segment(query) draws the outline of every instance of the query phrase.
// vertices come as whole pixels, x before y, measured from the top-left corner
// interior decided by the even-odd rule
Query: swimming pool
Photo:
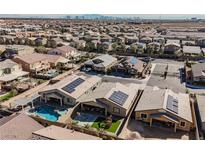
[[[39,116],[46,120],[55,122],[56,121],[57,121],[59,117],[66,113],[66,109],[64,112],[59,112],[55,111],[55,108],[50,106],[43,106],[36,108],[33,112],[34,114]]]

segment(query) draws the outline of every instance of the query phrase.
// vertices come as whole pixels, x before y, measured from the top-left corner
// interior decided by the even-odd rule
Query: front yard
[[[111,126],[109,128],[105,128],[102,126],[104,123],[105,119],[101,117],[98,117],[93,123],[91,127],[98,129],[103,129],[103,130],[108,132],[115,133],[117,130],[121,122],[120,120],[114,120],[113,118]]]

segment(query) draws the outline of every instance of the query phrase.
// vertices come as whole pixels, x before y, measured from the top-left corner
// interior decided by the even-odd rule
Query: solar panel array
[[[62,89],[67,92],[70,93],[74,92],[76,87],[83,83],[85,80],[81,78],[77,78],[77,79],[70,83],[64,87]]]
[[[177,100],[171,96],[169,95],[168,95],[166,108],[171,111],[177,114],[178,114],[178,100]]]
[[[114,91],[110,97],[108,98],[112,101],[113,101],[118,104],[122,106],[126,101],[128,97],[128,95],[120,91]]]

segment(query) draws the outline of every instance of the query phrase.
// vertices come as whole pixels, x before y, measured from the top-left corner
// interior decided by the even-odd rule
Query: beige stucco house
[[[65,104],[74,105],[79,102],[80,97],[81,97],[84,95],[86,95],[93,91],[93,89],[94,89],[99,86],[102,81],[100,77],[95,76],[89,77],[83,76],[71,75],[58,82],[57,83],[46,87],[46,88],[39,92],[39,93],[41,96],[41,100],[45,101],[45,103],[54,102],[58,103],[61,105]]]
[[[190,104],[189,96],[188,94],[176,93],[171,90],[167,89],[160,89],[156,87],[151,87],[147,86],[144,91],[142,96],[141,97],[135,110],[135,118],[136,120],[140,120],[146,122],[150,124],[150,126],[157,126],[154,124],[159,124],[165,127],[167,127],[176,131],[177,129],[185,131],[190,131],[194,126],[192,118],[192,114]]]
[[[135,100],[138,95],[139,86],[135,84],[131,84],[127,86],[120,83],[110,83],[104,82],[91,93],[90,93],[87,95],[85,95],[79,99],[79,101],[81,104],[81,109],[82,109],[86,106],[91,108],[94,107],[100,108],[104,110],[105,115],[109,114],[121,117],[125,117],[128,113],[131,107]]]
[[[0,63],[0,81],[1,85],[4,85],[13,81],[16,80],[21,77],[26,76],[30,73],[23,71],[21,65],[20,65],[13,61],[9,59],[6,60],[1,62]]]
[[[12,59],[17,63],[22,65],[23,70],[31,73],[32,74],[37,74],[39,72],[45,71],[49,69],[50,69],[50,64],[47,57],[43,54],[35,53],[31,54],[16,56]]]
[[[104,55],[102,55],[94,58],[94,59],[86,61],[85,63],[85,67],[90,67],[94,70],[96,71],[105,72],[115,64],[117,63],[117,58],[114,57],[110,55],[106,54]]]

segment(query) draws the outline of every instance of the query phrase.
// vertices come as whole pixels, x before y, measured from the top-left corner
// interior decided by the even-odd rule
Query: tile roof
[[[43,126],[41,125],[33,119],[26,115],[27,114],[21,113],[2,125],[0,127],[0,139],[3,140],[24,140],[29,139],[32,135],[33,132],[43,128]]]
[[[1,62],[0,63],[0,69],[12,68],[13,67],[16,65],[19,65],[17,63],[9,59],[7,59]]]
[[[58,140],[102,140],[98,137],[97,137],[86,134],[76,131],[64,128],[59,127],[52,125],[51,126],[38,130],[33,133],[35,135],[40,135],[38,136],[44,137],[49,139]]]
[[[140,99],[137,106],[136,105],[135,111],[139,111],[154,110],[163,109],[168,112],[170,112],[174,115],[182,118],[190,122],[192,122],[192,117],[190,103],[188,94],[176,93],[169,89],[160,89],[157,87],[151,87],[147,86],[144,90],[143,94]],[[174,98],[178,100],[178,113],[171,112],[171,111],[166,108],[168,96],[172,96]]]
[[[205,63],[199,63],[191,65],[192,73],[194,77],[199,77],[204,76],[205,78]]]
[[[201,54],[201,50],[199,46],[183,46],[183,53],[197,54]]]
[[[31,64],[35,63],[39,61],[42,61],[47,60],[47,55],[45,54],[33,53],[31,54],[20,55],[13,58],[16,59],[20,59],[25,62],[29,64]]]
[[[205,122],[205,95],[196,95],[197,102],[199,110],[200,117],[202,122]]]

